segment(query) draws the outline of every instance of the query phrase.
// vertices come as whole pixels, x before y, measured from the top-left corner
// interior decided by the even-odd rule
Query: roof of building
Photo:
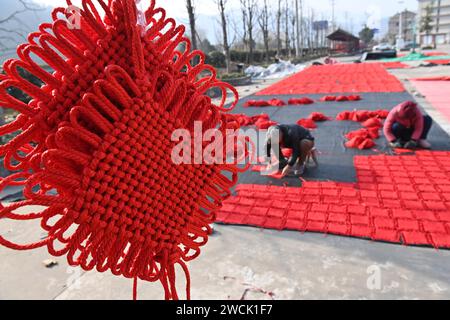
[[[401,12],[403,16],[405,13],[411,16],[416,16],[417,14],[417,13],[412,11],[406,10]],[[394,15],[389,18],[391,20],[395,19],[399,19],[399,17],[400,13],[398,13]]]
[[[329,38],[327,39],[334,41],[348,42],[359,41],[359,38],[350,33],[346,31],[341,29],[338,29],[326,37]]]

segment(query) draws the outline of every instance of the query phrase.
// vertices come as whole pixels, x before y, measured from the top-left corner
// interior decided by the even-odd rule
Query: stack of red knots
[[[315,66],[311,66],[296,74],[278,82],[267,88],[257,93],[258,96],[281,95],[337,94],[346,93],[352,93],[389,92],[404,92],[405,90],[401,82],[393,75],[388,72],[381,64],[375,63],[362,63],[360,64],[346,64]]]
[[[286,105],[286,104],[283,100],[277,99],[273,98],[275,99],[267,100],[249,100],[244,103],[244,107],[271,107],[269,106],[276,107],[281,107]]]
[[[115,275],[134,279],[134,298],[137,291],[137,280],[159,281],[164,288],[166,299],[177,299],[175,267],[179,264],[186,274],[188,299],[190,283],[187,262],[199,256],[201,247],[207,243],[216,212],[237,181],[238,172],[244,170],[236,164],[204,164],[174,163],[172,153],[177,143],[170,138],[177,128],[193,133],[194,121],[202,121],[203,131],[214,128],[226,135],[226,128],[231,125],[224,114],[228,90],[236,97],[230,108],[237,104],[237,92],[232,86],[218,80],[214,68],[205,64],[205,55],[199,51],[192,51],[189,39],[185,37],[185,26],[179,26],[151,1],[149,6],[140,16],[134,0],[83,0],[80,9],[55,8],[52,15],[53,22],[41,24],[39,31],[29,35],[29,43],[18,46],[19,59],[9,60],[3,66],[5,75],[0,78],[0,105],[20,113],[16,119],[0,128],[1,136],[17,133],[16,137],[0,147],[5,169],[13,173],[0,181],[0,191],[11,186],[22,186],[25,200],[0,207],[0,219],[25,220],[38,219],[46,237],[32,244],[16,244],[0,235],[0,244],[13,249],[22,250],[46,247],[53,256],[66,256],[70,265],[103,272],[110,270]],[[222,93],[221,103],[215,105],[205,94],[211,87],[218,87]],[[13,97],[11,87],[21,90],[33,98],[28,104]],[[23,69],[42,81],[43,85],[39,86],[24,79],[17,69]],[[34,212],[22,214],[17,209],[38,205]],[[43,60],[55,71],[51,74],[39,66]],[[80,20],[79,28],[72,28],[73,20]],[[193,157],[198,152],[191,148]],[[191,158],[183,153],[183,159]]]
[[[292,98],[288,100],[288,104],[291,105],[307,105],[315,103],[313,102],[315,101],[307,97],[302,97],[304,98]]]
[[[245,102],[243,106],[246,107],[279,107],[286,106],[286,102],[280,99],[272,98],[274,99],[268,100],[249,100]],[[304,105],[313,104],[314,102],[315,101],[307,97],[302,97],[304,98],[292,98],[288,100],[288,104],[291,105]]]
[[[325,102],[330,102],[335,101],[339,102],[354,101],[358,101],[362,100],[361,96],[357,95],[351,95],[347,96],[343,95],[339,96],[332,96],[328,95],[321,98],[320,101]]]
[[[316,129],[317,127],[317,125],[314,120],[310,119],[311,118],[307,118],[305,119],[299,119],[297,122],[297,124],[307,129]]]
[[[297,121],[297,124],[305,128],[310,129],[315,129],[317,128],[317,124],[314,122],[321,122],[330,120],[330,118],[326,116],[322,113],[318,112],[312,112],[309,117],[305,119],[301,119]]]
[[[263,113],[263,114],[258,115],[254,116],[248,116],[244,114],[228,115],[226,116],[228,117],[230,121],[236,121],[239,125],[240,126],[250,126],[255,125],[258,129],[263,130],[267,129],[272,126],[279,124],[275,121],[271,121],[269,115]]]
[[[382,121],[379,119],[386,119],[389,113],[389,110],[381,110],[373,111],[362,110],[358,111],[345,111],[337,115],[337,119],[342,121],[347,120],[358,122],[361,122],[363,127],[365,127],[365,129],[356,130],[347,134],[346,137],[349,141],[345,145],[346,147],[360,149],[360,150],[373,148],[376,145],[374,141],[379,138],[380,134],[379,132],[383,125]]]

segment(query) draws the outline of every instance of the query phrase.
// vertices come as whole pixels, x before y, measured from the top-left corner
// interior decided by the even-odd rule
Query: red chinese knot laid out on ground
[[[384,155],[354,157],[358,183],[343,183],[328,181],[304,181],[302,187],[283,187],[264,185],[238,185],[236,195],[226,200],[223,207],[218,213],[218,221],[227,224],[246,225],[272,229],[316,232],[405,244],[431,246],[437,248],[450,248],[450,152],[420,151],[413,155],[388,156]]]
[[[237,173],[243,170],[234,164],[196,165],[175,165],[170,156],[176,143],[170,140],[174,129],[193,130],[194,121],[202,121],[204,131],[216,127],[222,132],[231,125],[224,113],[227,91],[231,91],[236,98],[230,109],[237,103],[237,93],[233,87],[216,79],[216,71],[205,63],[204,53],[192,51],[189,40],[184,37],[185,27],[179,26],[151,1],[143,16],[146,26],[137,25],[139,11],[134,0],[83,0],[80,10],[80,28],[70,28],[68,23],[74,16],[63,7],[53,10],[52,23],[42,24],[39,30],[28,37],[29,42],[18,47],[18,59],[7,61],[4,66],[6,75],[0,78],[0,106],[18,111],[16,120],[0,128],[0,135],[15,133],[19,134],[0,148],[5,168],[13,173],[0,181],[0,190],[12,186],[23,185],[25,201],[1,206],[0,219],[27,220],[39,219],[47,238],[32,244],[15,244],[0,236],[0,245],[22,251],[45,246],[53,256],[67,256],[68,264],[88,270],[108,271],[134,280],[135,298],[137,279],[163,283],[166,299],[178,299],[175,281],[175,265],[180,264],[186,275],[188,299],[190,282],[186,263],[199,255],[201,247],[206,244],[217,211],[237,180]],[[18,68],[25,69],[45,83],[41,88],[20,77]],[[222,90],[222,101],[216,105],[204,94],[213,86]],[[18,88],[33,99],[27,104],[16,99],[9,94],[11,88]],[[45,209],[28,214],[18,214],[17,209],[36,204]],[[45,72],[33,59],[34,55],[43,60],[53,69],[54,73]]]
[[[257,93],[258,96],[265,96],[287,94],[291,95],[304,94],[333,94],[352,93],[387,92],[404,92],[405,90],[401,82],[393,75],[388,72],[381,64],[364,63],[362,64],[349,64],[335,65],[313,66],[307,68],[302,71],[276,83],[265,89]],[[340,101],[348,101],[348,96],[341,96]],[[358,96],[351,96],[356,102]],[[335,99],[325,101],[336,101]]]
[[[244,107],[281,107],[286,105],[286,104],[283,100],[277,99],[273,98],[275,99],[267,100],[248,100],[245,104],[244,102]]]
[[[387,62],[385,63],[381,63],[383,67],[385,67],[387,69],[408,69],[412,67],[404,63],[400,62]]]
[[[307,105],[315,103],[313,102],[315,101],[307,97],[302,97],[304,98],[292,98],[288,100],[288,104],[291,105]]]
[[[314,120],[313,120],[309,118],[307,119],[299,119],[296,123],[301,126],[307,129],[316,129],[317,127],[317,125]]]

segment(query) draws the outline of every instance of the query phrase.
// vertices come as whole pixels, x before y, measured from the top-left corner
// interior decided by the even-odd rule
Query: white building
[[[419,34],[419,41],[422,45],[441,44],[445,44],[450,43],[450,0],[419,0],[419,9],[417,25],[417,31]],[[430,24],[432,29],[427,35],[426,32],[420,32],[421,26],[423,25],[422,21],[427,15],[427,7],[431,8],[431,15],[430,13],[431,20]]]

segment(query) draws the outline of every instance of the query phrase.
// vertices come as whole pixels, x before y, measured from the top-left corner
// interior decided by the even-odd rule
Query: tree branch
[[[3,24],[11,20],[16,19],[18,15],[27,11],[41,11],[46,9],[44,8],[39,6],[35,6],[31,5],[28,1],[24,0],[17,0],[22,4],[23,8],[19,10],[17,10],[12,13],[7,17],[2,19],[0,19],[0,24]]]

